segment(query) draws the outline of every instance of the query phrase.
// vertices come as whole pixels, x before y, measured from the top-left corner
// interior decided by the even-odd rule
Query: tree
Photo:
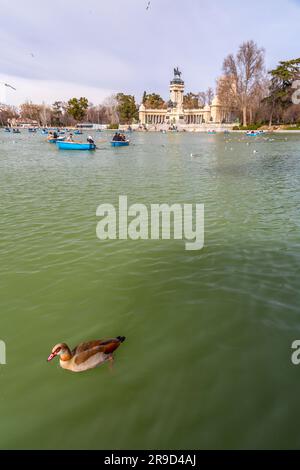
[[[206,98],[206,102],[209,107],[212,103],[212,101],[214,97],[214,92],[212,88],[210,86],[205,93]]]
[[[93,106],[95,105],[90,105],[87,111],[87,117],[86,115],[87,122],[101,124],[110,122],[108,118],[107,108],[105,106],[101,105]]]
[[[295,124],[300,125],[300,105],[293,104],[285,110],[283,114],[282,119],[285,124]]]
[[[250,103],[254,93],[261,85],[264,79],[264,49],[259,48],[253,41],[249,41],[242,44],[239,48],[238,52],[235,57],[232,53],[226,57],[223,64],[224,80],[223,85],[223,95],[225,90],[224,85],[227,86],[226,93],[231,95],[230,100],[228,96],[228,101],[235,101],[241,111],[243,120],[243,125],[247,127],[247,117]]]
[[[58,127],[62,125],[62,121],[63,113],[64,109],[63,104],[61,101],[55,101],[52,105],[52,111],[51,124]]]
[[[18,118],[18,113],[16,108],[15,107],[3,104],[0,104],[0,124],[1,126],[5,126],[9,125],[11,120]]]
[[[183,102],[184,108],[189,109],[198,109],[199,107],[199,95],[194,93],[190,93],[192,92],[189,93],[183,97]]]
[[[112,95],[108,97],[103,101],[102,105],[105,109],[106,114],[107,118],[107,122],[111,124],[119,124],[119,116],[117,110],[118,106],[118,102],[116,96],[117,95]]]
[[[138,120],[138,110],[137,105],[136,105],[134,96],[121,93],[117,93],[116,98],[118,103],[117,110],[119,116],[119,120],[121,124],[131,124],[134,120]]]
[[[253,91],[250,97],[248,109],[249,111],[249,120],[250,124],[255,122],[257,123],[261,121],[266,121],[263,117],[261,112],[263,107],[262,102],[268,94],[268,90],[269,82],[265,77],[255,88],[254,86]]]
[[[74,98],[70,99],[68,103],[67,111],[76,121],[81,122],[84,118],[89,105],[88,99],[84,97],[79,98],[81,99]]]
[[[198,93],[198,102],[200,107],[204,108],[206,104],[207,97],[206,92],[202,92],[204,91]]]
[[[39,123],[40,121],[40,115],[42,107],[40,105],[34,104],[31,102],[24,102],[20,107],[20,117],[23,119],[28,119],[36,121]]]
[[[151,109],[163,109],[167,106],[166,105],[163,99],[160,95],[155,93],[150,93],[152,94],[146,94],[144,97],[145,101],[143,101],[143,105],[144,104],[146,108]]]
[[[270,105],[270,115],[269,124],[271,127],[274,115],[276,112],[278,120],[282,119],[283,115],[292,104],[292,95],[294,91],[292,87],[293,82],[300,79],[300,58],[291,60],[279,62],[279,65],[274,69],[268,72],[270,76],[269,96],[264,100]]]
[[[46,127],[49,125],[50,125],[52,117],[52,109],[44,103],[43,103],[40,109],[40,121],[42,125],[42,126]]]

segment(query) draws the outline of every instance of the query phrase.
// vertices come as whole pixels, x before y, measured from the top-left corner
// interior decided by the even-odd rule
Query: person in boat
[[[53,138],[56,139],[58,138],[58,135],[56,131],[54,131],[53,134]]]
[[[90,144],[94,144],[95,143],[92,137],[92,136],[89,135],[87,138],[87,142]]]
[[[68,142],[73,142],[73,135],[74,134],[70,133],[67,139]]]
[[[112,139],[112,141],[118,141],[119,139],[119,133],[116,132]]]
[[[126,140],[126,136],[123,134],[121,134],[120,137],[120,141],[121,141],[125,142]]]

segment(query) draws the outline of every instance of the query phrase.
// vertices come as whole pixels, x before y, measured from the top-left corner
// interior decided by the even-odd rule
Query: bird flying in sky
[[[5,86],[12,89],[16,91],[16,89],[12,86],[6,83],[4,83],[4,87]]]
[[[146,8],[146,10],[149,10],[151,2],[149,0]]]

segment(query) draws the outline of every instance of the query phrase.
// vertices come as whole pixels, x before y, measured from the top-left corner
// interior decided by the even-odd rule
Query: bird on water
[[[64,369],[74,372],[83,372],[95,368],[108,361],[112,364],[114,359],[113,354],[125,340],[125,336],[120,336],[110,339],[105,339],[86,342],[80,344],[71,350],[66,343],[60,343],[54,346],[47,360],[49,362],[57,356],[60,358],[60,366]]]

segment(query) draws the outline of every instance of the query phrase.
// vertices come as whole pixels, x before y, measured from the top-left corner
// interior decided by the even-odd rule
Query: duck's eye
[[[59,348],[61,347],[57,348],[55,352],[58,353],[61,351],[61,348]]]

